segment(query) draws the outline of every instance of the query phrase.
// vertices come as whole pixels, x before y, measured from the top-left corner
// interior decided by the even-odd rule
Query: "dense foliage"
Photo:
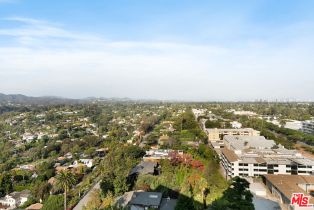
[[[235,210],[254,210],[254,206],[252,202],[253,195],[251,193],[249,189],[249,182],[244,179],[237,177],[236,177],[231,180],[231,184],[229,188],[225,191],[224,192],[222,197],[214,201],[210,208],[213,210],[230,209]]]

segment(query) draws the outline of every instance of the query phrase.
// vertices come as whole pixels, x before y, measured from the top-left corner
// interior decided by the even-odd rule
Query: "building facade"
[[[288,150],[279,145],[278,147],[273,140],[267,140],[261,136],[257,137],[231,136],[226,136],[224,139],[225,147],[221,151],[220,157],[222,166],[224,167],[227,176],[231,177],[240,176],[245,177],[249,176],[250,177],[259,176],[267,174],[279,174],[302,175],[312,175],[314,170],[314,161],[303,156],[295,150]]]
[[[302,130],[304,133],[313,134],[314,134],[314,120],[306,120],[308,121],[303,121],[302,124]]]
[[[251,128],[232,129],[221,129],[215,128],[213,129],[205,129],[206,134],[207,133],[209,142],[210,141],[218,141],[223,140],[224,136],[230,135],[247,136],[259,136],[260,134],[260,132]]]

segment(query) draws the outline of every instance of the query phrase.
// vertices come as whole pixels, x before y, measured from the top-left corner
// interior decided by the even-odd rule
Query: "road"
[[[88,202],[93,191],[93,190],[100,189],[100,181],[96,183],[89,191],[79,202],[73,209],[74,210],[82,210],[83,208]]]

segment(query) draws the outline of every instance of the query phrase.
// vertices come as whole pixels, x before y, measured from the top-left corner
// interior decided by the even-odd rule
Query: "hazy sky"
[[[314,0],[258,0],[230,1],[190,0],[63,0],[0,0],[0,93],[18,93],[35,96],[50,95],[78,98],[90,96],[115,97],[126,97],[148,99],[214,100],[294,99],[299,100],[314,100]]]

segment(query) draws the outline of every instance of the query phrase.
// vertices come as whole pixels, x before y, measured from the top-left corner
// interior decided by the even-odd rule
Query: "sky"
[[[57,96],[73,98],[96,97],[126,97],[136,99],[184,100],[187,101],[242,101],[263,99],[268,100],[314,100],[314,1],[310,0],[183,0],[47,0],[0,0],[0,93],[11,94],[23,94],[33,96]]]

